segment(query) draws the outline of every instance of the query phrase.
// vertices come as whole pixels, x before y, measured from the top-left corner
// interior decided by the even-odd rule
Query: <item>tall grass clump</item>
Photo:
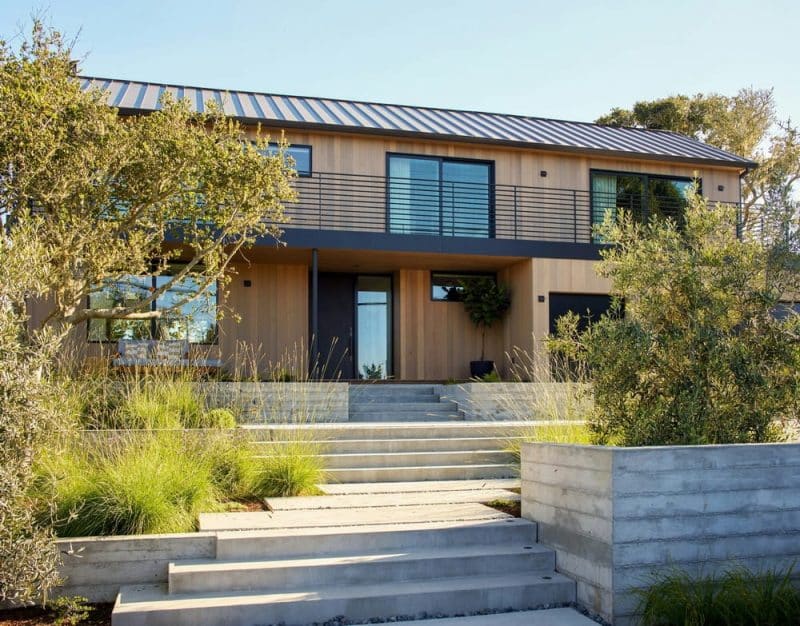
[[[681,570],[674,570],[654,578],[651,585],[637,592],[640,599],[638,610],[643,626],[670,626],[674,625],[699,626],[733,625],[742,626],[781,626],[791,624],[800,624],[800,591],[792,582],[792,568],[786,571],[770,570],[760,573],[744,568],[735,568],[717,576],[711,575],[693,577]]]
[[[324,445],[316,441],[313,433],[310,429],[291,428],[284,430],[276,430],[272,441],[258,458],[260,462],[255,490],[261,497],[283,497],[320,494],[318,484],[324,480],[324,469],[320,453],[324,451]]]
[[[187,532],[195,529],[199,512],[217,509],[220,493],[213,481],[212,464],[186,447],[179,435],[168,433],[153,433],[141,436],[130,437],[91,447],[73,445],[57,457],[49,456],[40,469],[40,496],[53,502],[55,507],[55,530],[61,536],[114,535]]]

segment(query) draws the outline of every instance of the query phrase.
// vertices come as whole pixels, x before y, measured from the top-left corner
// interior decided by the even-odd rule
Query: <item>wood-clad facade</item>
[[[459,380],[469,377],[469,362],[481,356],[481,333],[472,326],[462,304],[432,298],[432,272],[491,274],[511,288],[512,306],[506,318],[486,333],[486,357],[495,361],[502,374],[509,370],[514,349],[538,352],[537,340],[549,332],[552,322],[550,303],[552,294],[607,295],[611,286],[594,271],[599,249],[592,240],[592,172],[698,179],[702,193],[712,201],[739,203],[742,163],[669,156],[619,151],[559,149],[558,145],[523,147],[520,143],[408,136],[369,130],[334,131],[309,125],[267,123],[272,139],[310,148],[310,176],[298,178],[299,204],[286,207],[291,220],[285,227],[285,247],[266,241],[250,250],[234,266],[229,292],[219,297],[216,343],[191,346],[193,352],[219,358],[232,370],[245,348],[260,354],[264,362],[278,363],[286,355],[307,351],[329,319],[337,318],[341,347],[357,353],[359,332],[385,333],[387,344],[382,375],[401,380]],[[428,157],[460,163],[480,162],[491,165],[491,228],[484,237],[393,232],[389,219],[389,155]],[[103,346],[88,341],[85,327],[75,334],[89,354],[98,355]],[[343,372],[345,378],[363,378],[365,361]],[[530,198],[518,204],[517,193]],[[331,296],[339,288],[341,301]],[[362,285],[380,285],[380,290]]]

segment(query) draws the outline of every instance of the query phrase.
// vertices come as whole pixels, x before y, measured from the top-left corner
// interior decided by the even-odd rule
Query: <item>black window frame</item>
[[[463,300],[457,299],[436,298],[433,296],[434,280],[434,275],[439,275],[456,276],[468,278],[489,278],[497,284],[498,278],[496,272],[472,271],[435,270],[431,270],[429,274],[429,297],[431,302],[458,303],[463,303]]]
[[[698,193],[702,194],[702,178],[698,177],[662,174],[652,174],[645,172],[611,170],[590,168],[589,173],[589,216],[590,224],[592,228],[599,223],[594,221],[594,189],[593,178],[595,174],[621,176],[638,177],[644,180],[644,191],[642,199],[642,213],[643,221],[649,220],[649,188],[651,179],[662,180],[687,182],[691,183],[696,181],[698,185]]]
[[[308,156],[309,168],[307,172],[296,169],[297,175],[299,177],[307,178],[313,176],[313,148],[311,144],[289,143],[286,147],[291,149],[293,148],[308,149]],[[280,149],[280,145],[279,143],[270,141],[268,144],[268,148]]]
[[[212,346],[219,345],[219,319],[220,297],[219,281],[215,281],[215,319],[214,326],[213,341],[209,342],[192,342],[187,340],[190,345],[207,346]],[[92,319],[86,320],[86,342],[90,344],[104,344],[117,341],[109,338],[103,339],[94,339],[90,338],[90,324]],[[158,318],[149,319],[149,340],[158,340]],[[157,278],[165,274],[144,274],[140,276],[149,276],[151,289],[156,289]],[[91,309],[91,294],[86,296],[86,305],[87,309]],[[157,299],[150,303],[150,311],[156,311]],[[112,319],[125,319],[123,318],[109,318]]]
[[[429,236],[459,236],[457,235],[444,235],[442,227],[443,193],[442,164],[447,162],[452,163],[466,163],[487,165],[489,170],[488,196],[488,235],[486,239],[495,239],[496,233],[495,160],[454,157],[447,157],[432,155],[387,151],[385,155],[385,231],[391,234],[391,207],[390,181],[390,162],[392,157],[406,158],[437,161],[439,165],[439,177],[438,181],[439,189],[439,233]],[[395,233],[399,234],[424,235],[427,233]],[[473,237],[477,239],[484,239],[483,237]]]

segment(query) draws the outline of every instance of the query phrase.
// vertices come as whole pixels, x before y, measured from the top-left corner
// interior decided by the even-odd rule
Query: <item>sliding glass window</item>
[[[395,233],[488,238],[494,235],[493,198],[492,194],[493,174],[493,164],[487,162],[455,160],[441,158],[399,155],[388,155],[388,204],[390,232]]]
[[[652,218],[670,218],[681,224],[693,181],[688,178],[671,177],[632,173],[591,171],[592,225],[601,224],[607,212],[615,216],[619,209],[630,213],[635,221],[642,223]]]

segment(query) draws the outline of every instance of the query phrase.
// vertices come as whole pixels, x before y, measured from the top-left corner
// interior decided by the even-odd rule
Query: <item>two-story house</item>
[[[217,304],[235,309],[242,321],[229,316],[218,321],[214,309],[195,312],[190,322],[172,318],[171,324],[94,320],[85,331],[90,345],[154,333],[191,341],[228,362],[242,341],[276,357],[295,344],[309,345],[314,337],[321,353],[336,342],[329,360],[344,380],[378,375],[401,380],[463,379],[469,376],[469,361],[480,357],[480,333],[472,326],[461,304],[445,296],[464,276],[487,275],[510,286],[513,304],[507,316],[487,335],[487,357],[507,368],[506,356],[515,347],[532,351],[535,339],[551,332],[555,318],[569,310],[598,313],[609,305],[609,286],[593,269],[600,252],[590,230],[609,208],[624,207],[643,219],[652,214],[679,215],[685,204],[685,193],[695,177],[711,201],[740,202],[740,176],[756,164],[679,134],[513,115],[178,86],[84,77],[82,87],[107,90],[109,104],[128,116],[155,110],[164,91],[202,111],[210,99],[248,127],[265,126],[276,139],[284,132],[298,173],[299,202],[286,207],[291,220],[285,227],[285,248],[265,240],[242,259],[226,300]]]

